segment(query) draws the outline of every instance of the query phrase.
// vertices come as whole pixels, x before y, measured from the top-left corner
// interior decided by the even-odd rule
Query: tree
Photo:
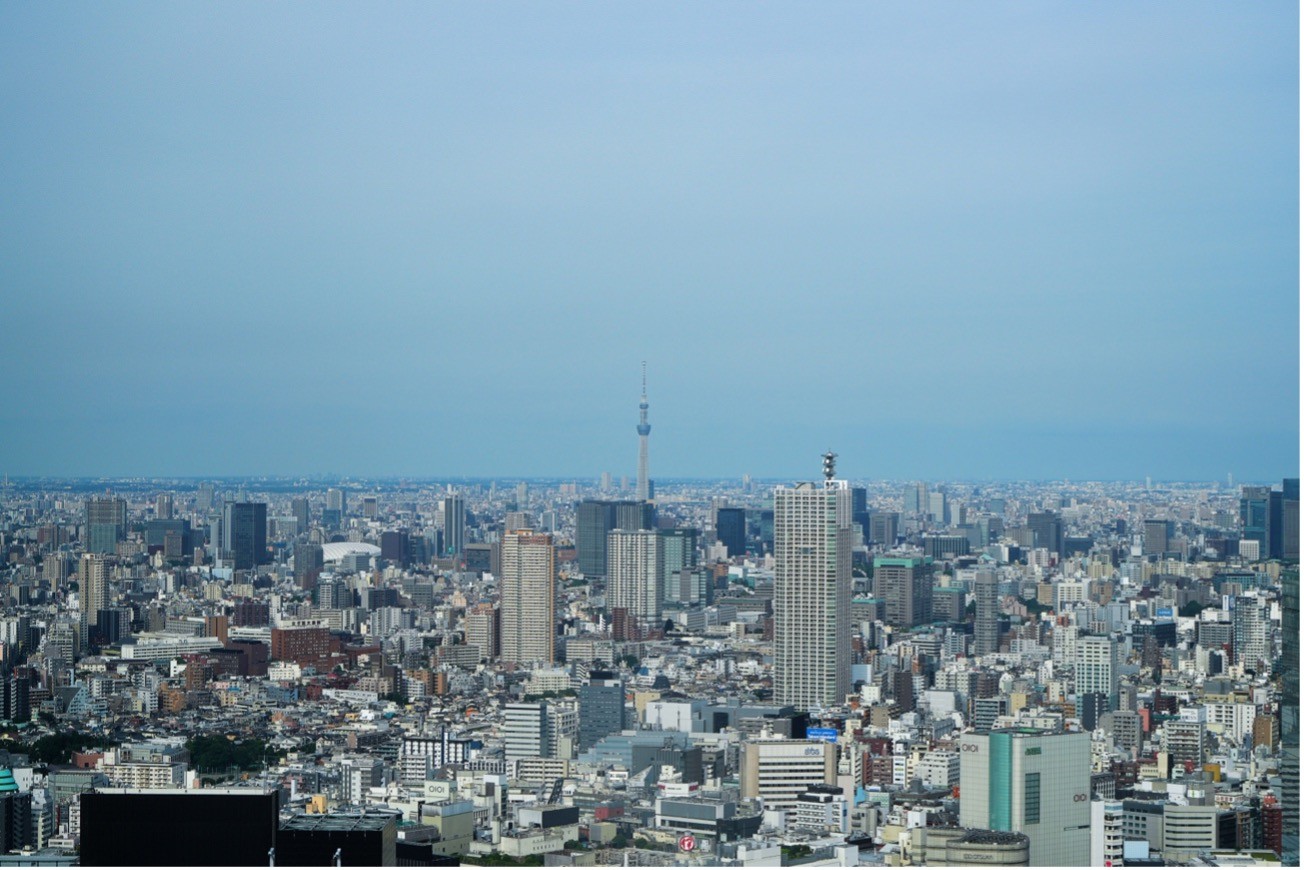
[[[1181,617],[1192,617],[1196,616],[1202,611],[1212,606],[1209,604],[1204,604],[1193,600],[1182,606],[1178,612]]]

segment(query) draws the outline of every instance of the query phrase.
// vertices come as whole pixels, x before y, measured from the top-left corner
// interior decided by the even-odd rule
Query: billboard
[[[836,743],[839,731],[833,728],[807,728],[806,735],[808,739],[821,740],[831,743]]]

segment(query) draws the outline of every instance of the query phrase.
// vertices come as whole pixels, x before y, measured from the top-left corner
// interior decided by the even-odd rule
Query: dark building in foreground
[[[396,847],[397,814],[368,812],[359,814],[317,814],[296,816],[282,824],[277,836],[275,858],[277,866],[310,867],[341,866],[397,866]]]
[[[86,866],[268,866],[270,850],[275,847],[278,827],[279,793],[252,789],[152,790],[102,789],[81,794],[81,863]]]

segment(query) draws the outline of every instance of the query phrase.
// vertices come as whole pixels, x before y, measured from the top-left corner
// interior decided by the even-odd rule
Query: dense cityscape
[[[0,6],[0,603],[0,866],[977,867],[1282,867],[1299,865],[1300,3],[1130,2],[503,3],[9,2]]]
[[[1276,865],[1298,861],[1298,618],[1299,482],[858,482],[839,479],[832,451],[812,482],[651,480],[647,386],[639,406],[637,475],[581,480],[5,480],[3,667],[2,863],[379,865],[1102,866]]]

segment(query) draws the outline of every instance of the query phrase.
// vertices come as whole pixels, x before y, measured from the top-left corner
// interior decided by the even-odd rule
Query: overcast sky
[[[652,476],[817,476],[821,451],[833,447],[848,477],[1270,479],[1299,474],[1299,23],[1296,3],[560,3],[274,4],[0,4],[0,472],[38,474],[634,475],[640,361],[648,360]]]

